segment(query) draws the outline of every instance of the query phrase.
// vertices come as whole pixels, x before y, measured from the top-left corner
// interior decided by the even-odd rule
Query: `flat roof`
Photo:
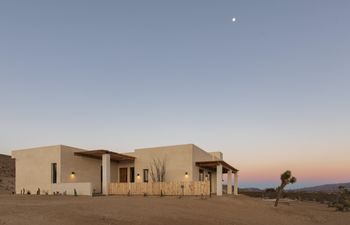
[[[135,158],[135,157],[130,156],[114,152],[106,150],[100,149],[101,150],[97,150],[83,151],[75,152],[74,155],[86,157],[90,158],[101,159],[103,154],[109,154],[110,156],[111,161],[120,162],[134,162]]]
[[[223,172],[226,173],[230,170],[235,173],[239,171],[239,170],[235,168],[229,164],[222,160],[217,160],[213,161],[200,161],[196,162],[196,166],[197,166],[208,169],[215,170],[216,170],[217,165],[222,165],[223,167]]]

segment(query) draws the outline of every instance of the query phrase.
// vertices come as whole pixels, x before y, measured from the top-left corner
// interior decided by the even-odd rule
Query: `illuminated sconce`
[[[185,178],[188,178],[188,172],[185,172]]]
[[[141,174],[137,173],[137,179],[140,179],[140,175]]]
[[[75,176],[75,172],[73,172],[75,171],[71,172],[70,177],[73,179]]]

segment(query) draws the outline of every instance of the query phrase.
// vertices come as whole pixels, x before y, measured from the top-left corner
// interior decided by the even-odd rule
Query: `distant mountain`
[[[0,194],[9,193],[10,193],[14,192],[15,186],[15,160],[11,158],[11,156],[0,154]]]
[[[337,191],[339,186],[344,186],[348,189],[350,190],[350,182],[346,183],[344,183],[328,184],[316,186],[303,188],[294,190],[292,191],[297,191],[314,192],[321,192],[319,191],[326,192],[330,192]]]

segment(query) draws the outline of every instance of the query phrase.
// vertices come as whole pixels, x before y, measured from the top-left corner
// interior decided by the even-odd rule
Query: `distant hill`
[[[11,158],[11,156],[0,154],[0,194],[4,194],[11,193],[15,191],[15,160]]]
[[[244,192],[260,192],[264,191],[264,190],[257,188],[251,187],[247,187],[249,188],[239,188],[239,191]]]
[[[314,192],[321,192],[319,191],[326,192],[332,192],[337,191],[339,186],[344,186],[348,189],[350,190],[350,182],[346,183],[344,183],[328,184],[316,186],[303,188],[294,190],[292,191],[297,191]]]
[[[245,188],[239,188],[239,191],[242,192],[262,192],[263,190],[258,188],[252,187],[249,187]],[[223,190],[225,193],[227,189],[227,185],[225,184],[223,184]]]

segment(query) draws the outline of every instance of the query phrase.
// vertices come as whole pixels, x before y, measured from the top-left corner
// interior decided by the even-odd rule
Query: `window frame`
[[[135,167],[130,167],[130,172],[129,177],[130,175],[129,180],[130,178],[130,183],[134,183],[135,181]]]
[[[53,184],[57,184],[57,163],[51,163],[51,183]]]
[[[149,181],[149,170],[147,169],[143,169],[143,181],[144,183],[148,183]]]

